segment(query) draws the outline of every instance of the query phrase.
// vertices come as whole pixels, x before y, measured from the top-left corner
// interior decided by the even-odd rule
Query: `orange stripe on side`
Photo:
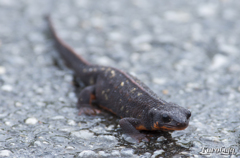
[[[108,109],[108,108],[101,105],[99,105],[102,109],[106,110],[118,116],[117,114],[110,109]]]
[[[188,126],[184,127],[172,127],[160,126],[160,128],[157,121],[155,124],[154,122],[154,127],[153,125],[152,130],[170,130],[168,131],[177,130],[183,130]]]
[[[147,130],[147,129],[144,125],[140,125],[135,128],[138,130]]]

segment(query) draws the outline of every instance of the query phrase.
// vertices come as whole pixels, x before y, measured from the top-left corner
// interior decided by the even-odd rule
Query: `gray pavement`
[[[230,157],[239,157],[240,121],[240,1],[228,0],[196,1],[183,0],[179,1],[175,0],[168,1],[158,0],[149,1],[145,0],[95,0],[43,0],[39,1],[25,0],[0,0],[0,157],[121,157],[205,157],[199,153],[203,147],[210,148],[221,148],[234,149],[237,154]],[[48,13],[50,13],[60,36],[81,55],[92,63],[113,66],[128,71],[143,81],[160,96],[167,101],[176,103],[191,110],[192,115],[189,127],[182,131],[151,133],[150,142],[136,143],[123,133],[118,124],[119,118],[105,112],[97,116],[78,116],[76,105],[77,97],[75,93],[76,89],[73,82],[73,72],[63,65],[53,45],[44,17]],[[219,157],[225,156],[215,152],[207,157]]]

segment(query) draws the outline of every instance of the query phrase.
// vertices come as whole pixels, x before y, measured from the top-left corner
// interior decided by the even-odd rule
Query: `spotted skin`
[[[191,113],[190,111],[174,103],[170,103],[165,101],[160,98],[143,83],[135,77],[121,70],[111,67],[90,64],[74,52],[74,50],[61,40],[56,33],[49,17],[48,18],[49,26],[55,40],[56,46],[60,55],[61,55],[68,66],[73,69],[75,73],[82,81],[86,87],[82,91],[79,96],[77,107],[79,108],[79,115],[83,114],[94,115],[100,112],[91,105],[92,100],[96,101],[100,108],[107,110],[121,118],[119,123],[124,132],[128,134],[132,137],[138,140],[147,140],[145,135],[139,132],[139,130],[183,130],[188,126]]]

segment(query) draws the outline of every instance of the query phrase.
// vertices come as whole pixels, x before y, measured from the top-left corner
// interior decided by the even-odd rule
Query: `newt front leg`
[[[140,133],[139,129],[140,130],[144,130],[146,129],[142,123],[141,120],[134,118],[124,118],[120,120],[119,123],[121,127],[124,132],[125,133],[132,137],[133,138],[139,141],[143,140],[148,142],[148,139],[147,139],[145,134]]]

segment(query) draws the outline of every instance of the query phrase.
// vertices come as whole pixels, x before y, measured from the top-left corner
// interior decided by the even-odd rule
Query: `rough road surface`
[[[236,155],[232,155],[231,158],[239,157],[240,127],[240,9],[240,1],[232,0],[193,1],[185,0],[178,1],[152,0],[97,0],[43,0],[39,1],[25,0],[0,0],[0,157],[124,157],[205,157],[199,153],[203,147],[210,148],[224,148],[235,150]],[[54,23],[61,37],[91,63],[113,66],[130,72],[143,81],[165,100],[178,103],[182,106],[191,110],[192,115],[189,127],[184,131],[150,133],[149,142],[136,143],[124,134],[118,124],[118,118],[105,112],[97,116],[78,116],[76,105],[77,97],[75,91],[80,91],[73,85],[73,72],[65,66],[58,57],[51,38],[48,34],[48,29],[44,17],[47,13],[51,13]],[[224,155],[214,152],[207,157],[219,157]]]

